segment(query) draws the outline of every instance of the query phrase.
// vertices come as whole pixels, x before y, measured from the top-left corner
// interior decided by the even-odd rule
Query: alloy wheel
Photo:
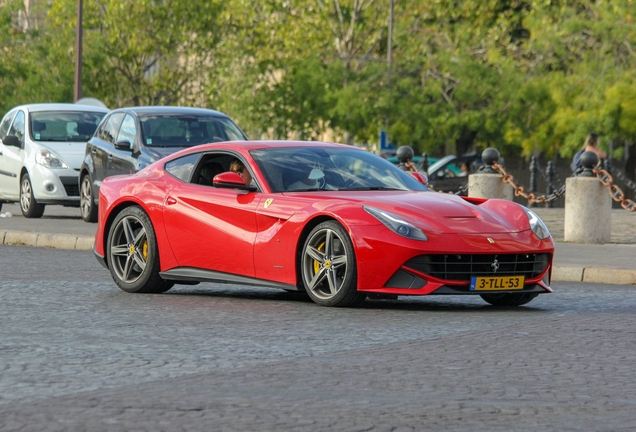
[[[123,218],[118,222],[114,229],[110,245],[110,261],[112,264],[114,272],[121,281],[129,284],[137,281],[142,275],[147,265],[148,255],[148,242],[146,230],[143,224],[137,217],[131,215]]]
[[[304,248],[302,262],[302,275],[306,287],[317,299],[328,300],[333,298],[342,290],[347,278],[348,259],[343,240],[335,230],[328,228],[323,228],[313,233]]]
[[[20,201],[21,209],[24,213],[28,213],[31,206],[32,198],[32,189],[31,185],[30,180],[26,175],[22,180],[21,187]]]

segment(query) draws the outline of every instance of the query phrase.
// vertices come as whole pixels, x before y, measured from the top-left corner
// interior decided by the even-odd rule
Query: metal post
[[[83,0],[78,0],[77,7],[77,20],[76,31],[75,68],[74,101],[77,102],[82,96],[82,32]]]
[[[430,164],[429,158],[427,153],[425,151],[422,155],[421,166],[421,171],[425,173],[428,173],[428,171]]]
[[[555,174],[555,169],[553,161],[548,161],[547,166],[547,170],[548,184],[547,186],[546,195],[549,196],[555,192],[555,190],[553,186]],[[554,206],[554,200],[547,202],[547,207],[549,208],[553,208]]]
[[[536,193],[538,188],[537,183],[537,179],[538,165],[537,161],[536,156],[532,156],[530,162],[530,192],[535,193]],[[529,206],[532,207],[536,207],[536,203],[530,203]]]

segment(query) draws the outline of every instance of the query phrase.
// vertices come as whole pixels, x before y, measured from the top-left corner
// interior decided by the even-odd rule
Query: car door
[[[95,173],[94,184],[99,188],[103,180],[109,175],[108,168],[108,161],[109,157],[113,152],[115,139],[119,129],[120,124],[124,117],[124,113],[119,112],[115,112],[105,119],[103,123],[98,130],[96,136],[90,140],[90,149]]]
[[[0,198],[4,197],[3,189],[6,187],[5,182],[9,180],[8,178],[12,177],[13,173],[9,172],[5,167],[5,156],[6,151],[5,146],[2,140],[8,133],[13,119],[17,111],[13,110],[7,113],[0,123]],[[9,177],[6,179],[3,177]]]
[[[108,157],[108,175],[125,174],[131,174],[137,172],[137,159],[133,156],[137,155],[133,149],[138,148],[137,138],[137,127],[135,119],[130,114],[126,114],[123,120],[116,136],[115,143],[129,142],[130,146],[129,150],[114,148],[112,152]]]
[[[0,158],[0,189],[4,198],[11,200],[15,200],[19,199],[20,174],[26,157],[25,144],[26,118],[26,114],[24,110],[18,110],[6,135],[10,135],[17,136],[21,143],[20,147],[11,146],[3,144],[1,149],[2,155]]]
[[[255,213],[261,194],[257,192],[251,192],[235,189],[217,188],[212,186],[186,182],[175,177],[171,178],[172,187],[164,203],[164,226],[173,252],[180,266],[211,270],[226,273],[254,277],[254,267],[253,252],[257,229]],[[179,163],[188,163],[187,156],[166,164],[167,173],[179,171]],[[228,154],[206,154],[208,160],[213,156],[220,156],[224,170],[228,169],[230,159]],[[198,173],[206,159],[203,156],[193,171]],[[200,176],[196,174],[189,174],[188,179],[192,178],[196,181]]]

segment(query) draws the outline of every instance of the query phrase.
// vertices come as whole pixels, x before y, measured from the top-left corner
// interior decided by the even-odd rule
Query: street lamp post
[[[76,47],[75,52],[76,56],[75,63],[74,98],[76,103],[82,96],[82,32],[83,0],[78,0],[77,7],[76,43]]]

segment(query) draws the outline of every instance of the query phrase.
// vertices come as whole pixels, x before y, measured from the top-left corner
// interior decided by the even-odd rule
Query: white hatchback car
[[[0,210],[3,202],[19,202],[23,215],[28,218],[37,218],[42,216],[46,205],[52,204],[79,207],[80,201],[78,182],[80,168],[84,157],[87,142],[91,137],[102,119],[110,110],[95,106],[72,104],[30,104],[15,107],[6,114],[0,123]]]

